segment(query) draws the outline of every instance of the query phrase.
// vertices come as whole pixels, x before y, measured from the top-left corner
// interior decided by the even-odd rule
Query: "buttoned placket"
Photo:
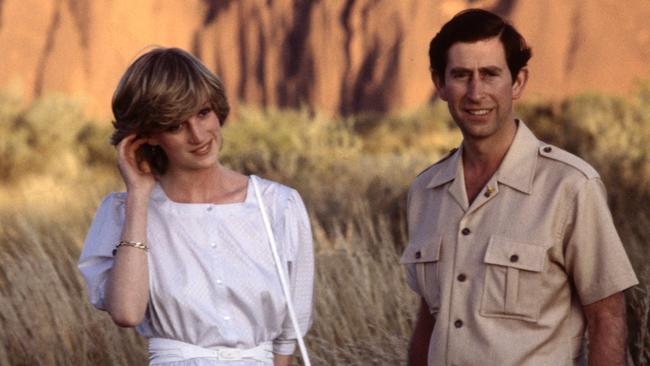
[[[481,213],[481,208],[489,202],[497,197],[499,191],[496,178],[492,177],[467,209],[460,220],[456,233],[456,245],[453,276],[451,287],[449,326],[447,352],[448,364],[455,365],[461,365],[454,359],[455,354],[453,350],[458,348],[455,344],[459,338],[463,338],[466,331],[467,320],[462,312],[465,307],[455,305],[468,301],[469,296],[468,292],[471,288],[470,283],[476,279],[468,277],[466,273],[470,271],[463,267],[467,262],[464,258],[475,243],[476,232],[480,229],[473,224]]]
[[[223,332],[224,338],[232,337],[235,335],[230,333],[233,327],[229,324],[232,320],[232,311],[229,309],[230,303],[226,301],[215,301],[215,310],[224,322],[220,330]],[[218,225],[214,225],[212,230],[206,228],[208,233],[208,242],[206,246],[208,250],[209,256],[213,259],[215,263],[219,263],[219,257],[222,256],[221,249],[219,245],[219,239],[221,235],[218,228]],[[214,266],[210,266],[214,281],[218,286],[217,292],[221,298],[226,298],[227,295],[226,288],[225,274],[220,266],[216,265]],[[209,205],[206,209],[208,215],[213,216],[217,221],[220,213],[213,205]]]

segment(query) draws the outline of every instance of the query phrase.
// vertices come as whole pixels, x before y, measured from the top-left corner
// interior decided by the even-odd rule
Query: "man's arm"
[[[427,366],[427,360],[429,344],[435,323],[435,319],[431,314],[425,300],[422,299],[415,326],[408,350],[408,366]]]
[[[583,307],[588,325],[589,345],[588,366],[609,366],[626,365],[627,332],[625,298],[621,291],[606,298]]]

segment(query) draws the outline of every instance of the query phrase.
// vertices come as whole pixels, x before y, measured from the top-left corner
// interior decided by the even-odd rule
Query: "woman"
[[[112,107],[115,119],[112,143],[117,146],[118,168],[126,186],[126,192],[108,194],[99,208],[87,236],[78,265],[88,284],[90,302],[109,313],[116,324],[123,327],[134,327],[149,340],[150,363],[172,365],[289,365],[294,351],[296,334],[288,315],[287,306],[263,221],[262,210],[266,213],[277,244],[281,267],[287,278],[299,328],[304,335],[311,323],[313,280],[313,260],[312,237],[306,210],[298,193],[291,188],[253,176],[248,177],[224,167],[218,160],[222,141],[221,128],[228,115],[229,109],[222,82],[197,59],[183,50],[172,48],[157,48],[139,57],[125,72],[113,96]]]

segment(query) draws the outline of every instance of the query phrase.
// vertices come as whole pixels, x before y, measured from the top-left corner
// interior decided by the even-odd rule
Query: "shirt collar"
[[[433,176],[428,184],[427,184],[426,188],[434,188],[441,185],[453,180],[458,176],[462,175],[462,152],[463,150],[462,145],[448,157],[442,161],[438,163],[440,166],[438,173]]]
[[[518,120],[518,128],[512,143],[495,175],[499,182],[527,194],[531,193],[540,142],[526,125],[520,120]]]
[[[495,173],[496,181],[527,194],[531,193],[538,152],[540,143],[523,121],[518,120],[518,128],[512,143],[501,164]],[[461,144],[460,148],[448,158],[439,163],[441,166],[437,174],[435,174],[427,185],[427,188],[434,188],[462,176],[462,155],[463,149]]]

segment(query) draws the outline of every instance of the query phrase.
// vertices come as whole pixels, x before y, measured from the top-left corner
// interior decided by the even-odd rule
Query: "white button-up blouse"
[[[292,327],[258,204],[249,178],[247,195],[244,202],[228,204],[182,204],[171,201],[158,184],[152,192],[148,212],[147,240],[149,247],[148,255],[150,297],[145,319],[137,328],[142,336],[173,339],[207,348],[216,347],[252,348],[264,342],[273,342],[273,352],[281,354],[292,354],[295,347],[295,333]],[[287,271],[293,302],[301,332],[305,333],[311,324],[314,268],[312,234],[306,209],[297,191],[281,184],[258,178],[262,199],[269,215],[278,246],[278,251]],[[124,217],[125,192],[109,194],[101,204],[89,230],[79,262],[79,268],[87,283],[90,302],[99,309],[105,310],[104,298],[107,276],[113,262],[112,252],[120,238]]]

